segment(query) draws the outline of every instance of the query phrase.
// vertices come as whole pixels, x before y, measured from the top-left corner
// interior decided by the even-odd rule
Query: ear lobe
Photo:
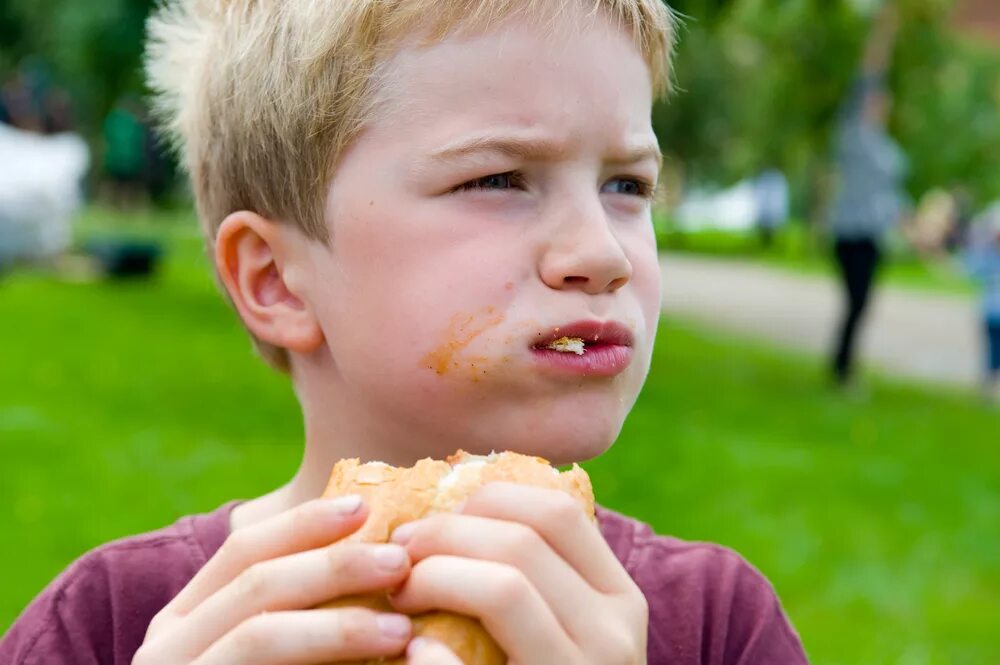
[[[284,277],[289,261],[294,259],[286,249],[282,234],[288,231],[279,225],[252,212],[242,211],[229,215],[220,226],[216,236],[215,251],[216,266],[221,279],[244,324],[255,337],[270,344],[303,354],[315,351],[324,341],[322,329],[308,304],[289,289]]]

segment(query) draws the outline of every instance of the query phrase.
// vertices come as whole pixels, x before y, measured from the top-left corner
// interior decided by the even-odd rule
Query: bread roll
[[[370,543],[386,543],[397,526],[437,513],[453,511],[481,486],[491,482],[510,482],[565,491],[580,503],[589,517],[594,520],[594,498],[590,481],[585,471],[575,464],[571,470],[561,473],[544,459],[507,452],[478,457],[460,450],[445,461],[426,459],[409,468],[399,468],[376,462],[363,464],[357,459],[342,460],[335,467],[324,496],[329,498],[359,493],[370,507],[370,515],[363,527],[346,540]],[[432,637],[448,645],[466,665],[506,665],[507,657],[477,620],[446,612],[430,612],[413,617],[414,635]],[[321,607],[362,606],[385,612],[393,612],[385,594],[340,599]],[[373,665],[380,662],[404,665],[405,658],[388,661],[358,661],[357,665]]]

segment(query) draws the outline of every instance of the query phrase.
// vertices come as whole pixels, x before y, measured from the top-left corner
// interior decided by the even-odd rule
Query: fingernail
[[[391,537],[391,541],[399,545],[404,545],[410,541],[418,525],[415,521],[396,528]]]
[[[349,495],[333,499],[330,504],[331,508],[334,512],[343,515],[350,515],[358,512],[362,506],[363,500],[361,496],[357,495]]]
[[[384,545],[376,548],[374,552],[374,558],[377,566],[384,571],[389,572],[395,572],[404,568],[407,557],[406,551],[397,545]]]
[[[387,637],[395,639],[405,638],[409,636],[411,631],[411,623],[409,618],[402,615],[384,614],[376,617],[377,625],[381,633]]]
[[[412,658],[425,649],[433,645],[431,643],[428,639],[421,637],[417,637],[408,644],[406,653],[407,657]]]

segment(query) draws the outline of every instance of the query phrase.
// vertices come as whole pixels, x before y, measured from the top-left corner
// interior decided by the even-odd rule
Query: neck
[[[350,392],[329,379],[333,372],[322,366],[322,360],[309,363],[293,363],[293,373],[296,392],[303,410],[305,430],[305,443],[299,467],[290,481],[275,491],[240,505],[232,513],[231,528],[236,529],[268,519],[308,501],[321,497],[328,483],[333,466],[340,460],[357,457],[365,461],[380,461],[397,466],[409,466],[416,462],[418,456],[384,442],[408,440],[404,433],[389,433],[381,431],[387,423],[371,423],[358,418],[358,414],[367,412],[363,405],[356,403],[350,396]]]

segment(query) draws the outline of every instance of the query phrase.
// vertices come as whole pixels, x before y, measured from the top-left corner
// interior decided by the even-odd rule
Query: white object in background
[[[0,263],[13,260],[34,260],[55,256],[69,248],[72,240],[71,221],[82,202],[81,183],[90,162],[89,150],[83,139],[76,134],[66,133],[47,136],[19,130],[0,123]]]
[[[676,223],[679,228],[686,231],[695,231],[711,229],[729,231],[749,231],[755,228],[758,217],[758,206],[757,189],[753,180],[744,180],[732,187],[721,191],[695,190],[685,199],[675,212]]]

